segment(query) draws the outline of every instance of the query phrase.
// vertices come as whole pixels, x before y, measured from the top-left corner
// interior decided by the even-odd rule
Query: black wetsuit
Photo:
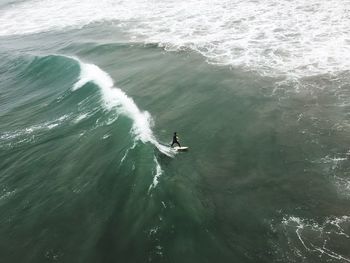
[[[180,147],[181,147],[180,142],[179,144],[177,135],[175,135],[173,136],[173,140],[171,146],[171,147],[175,144],[176,144]]]

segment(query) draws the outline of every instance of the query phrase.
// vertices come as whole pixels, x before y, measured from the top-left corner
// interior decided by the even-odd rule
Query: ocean
[[[294,0],[178,0],[98,0],[1,0],[0,9],[0,262],[73,262],[96,263],[112,262],[251,263],[294,262],[317,263],[321,262],[342,263],[350,262],[350,4],[347,0]],[[169,146],[174,132],[178,133],[182,145],[190,147],[187,152],[177,152]]]

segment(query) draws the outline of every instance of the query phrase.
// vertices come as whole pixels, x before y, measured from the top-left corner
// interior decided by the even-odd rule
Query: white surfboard
[[[188,147],[182,147],[176,146],[173,148],[177,151],[186,151],[190,148]]]

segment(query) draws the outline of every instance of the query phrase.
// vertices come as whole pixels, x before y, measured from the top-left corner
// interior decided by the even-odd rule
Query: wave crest
[[[156,146],[161,152],[169,156],[173,156],[174,152],[171,148],[163,145],[158,142],[153,133],[151,128],[153,123],[153,120],[149,112],[140,110],[135,103],[133,99],[129,97],[120,89],[115,86],[113,80],[110,75],[94,64],[89,63],[85,63],[75,57],[67,57],[74,60],[79,63],[80,69],[80,75],[78,81],[73,86],[73,91],[83,87],[86,83],[91,82],[97,85],[100,90],[104,107],[108,110],[117,110],[118,113],[128,117],[133,121],[132,132],[136,138],[144,143],[149,142]]]

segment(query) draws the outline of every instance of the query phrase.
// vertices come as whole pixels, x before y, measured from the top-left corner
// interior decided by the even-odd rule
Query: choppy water
[[[110,1],[73,1],[28,0],[24,1],[2,1],[0,8],[0,262],[350,262],[350,202],[349,145],[350,42],[348,1],[213,1]],[[174,131],[179,133],[181,142],[191,148],[189,152],[177,154],[168,146]]]

